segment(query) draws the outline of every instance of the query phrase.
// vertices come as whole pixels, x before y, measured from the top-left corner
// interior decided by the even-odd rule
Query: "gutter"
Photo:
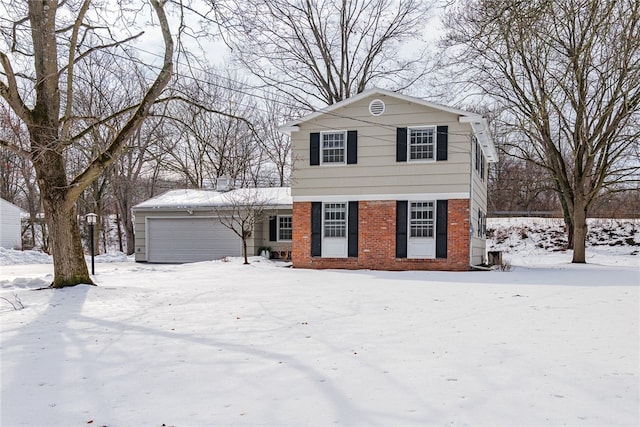
[[[477,265],[472,265],[474,264],[469,263],[469,267],[473,270],[490,271],[492,271],[492,268],[488,267],[481,266]]]

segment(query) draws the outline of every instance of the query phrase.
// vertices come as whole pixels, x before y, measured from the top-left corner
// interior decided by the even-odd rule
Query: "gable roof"
[[[220,207],[231,204],[235,201],[240,203],[244,200],[263,202],[268,205],[274,207],[292,207],[292,201],[290,187],[272,187],[270,188],[242,188],[225,192],[220,192],[212,190],[186,189],[171,190],[138,204],[132,208],[135,210],[162,210],[185,209],[189,208],[198,209],[204,209],[216,207]]]
[[[313,119],[332,112],[340,108],[350,105],[370,96],[381,95],[388,96],[434,109],[458,115],[460,123],[467,123],[471,125],[474,134],[478,140],[488,161],[493,163],[498,161],[497,153],[491,137],[486,119],[479,114],[463,110],[450,107],[422,99],[378,88],[372,88],[353,96],[297,119],[288,122],[277,128],[280,132],[290,136],[292,132],[295,132],[299,130],[298,126]]]
[[[0,205],[2,206],[2,210],[12,210],[16,212],[20,215],[26,214],[27,212],[18,206],[2,198],[0,198]]]

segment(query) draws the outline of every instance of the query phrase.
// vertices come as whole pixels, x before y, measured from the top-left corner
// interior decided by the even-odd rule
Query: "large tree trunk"
[[[57,288],[82,284],[94,284],[90,276],[84,256],[77,219],[76,203],[68,201],[66,186],[66,177],[63,168],[55,164],[63,164],[61,156],[47,155],[52,160],[48,166],[41,165],[37,167],[45,217],[49,231],[50,249],[54,263],[54,280],[50,287]],[[53,182],[63,184],[59,186],[50,184]],[[40,175],[45,175],[48,177],[43,179]]]
[[[55,103],[43,102],[40,107],[33,115],[33,122],[29,128],[31,139],[32,150],[31,155],[41,196],[43,209],[49,237],[49,249],[53,258],[54,268],[54,279],[50,287],[58,288],[80,284],[93,284],[84,258],[83,249],[77,222],[76,200],[70,198],[71,189],[67,177],[64,157],[59,142],[57,115],[50,113],[57,111]]]
[[[574,203],[573,212],[573,256],[572,263],[586,263],[586,255],[587,219],[586,209],[584,200],[580,199],[576,199]]]
[[[90,277],[83,253],[77,220],[77,215],[75,204],[70,204],[58,199],[51,200],[45,195],[44,200],[45,214],[50,232],[50,246],[54,262],[54,280],[50,287],[56,288],[81,284],[94,284]]]

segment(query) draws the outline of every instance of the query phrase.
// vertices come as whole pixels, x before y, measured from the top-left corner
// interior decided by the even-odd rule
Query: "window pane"
[[[324,205],[324,237],[346,237],[346,203],[328,203]]]
[[[279,230],[278,240],[292,240],[292,217],[288,216],[282,216],[278,218],[279,222],[279,226],[278,230]]]
[[[414,129],[410,129],[409,140],[410,159],[414,160],[425,159],[434,159],[434,128],[416,128]]]
[[[344,163],[345,153],[345,132],[336,132],[334,133],[322,133],[322,163]]]
[[[432,238],[434,235],[434,202],[412,202],[410,209],[410,237],[427,237]]]

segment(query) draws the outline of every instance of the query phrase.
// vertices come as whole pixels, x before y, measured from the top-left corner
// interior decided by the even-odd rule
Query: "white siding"
[[[0,247],[11,249],[21,249],[21,228],[20,215],[21,209],[18,207],[3,199],[0,199]]]

